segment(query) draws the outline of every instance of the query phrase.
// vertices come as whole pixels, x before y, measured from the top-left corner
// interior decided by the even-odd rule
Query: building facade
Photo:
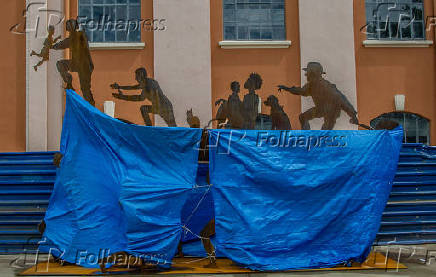
[[[115,101],[115,116],[139,124],[144,124],[140,109],[148,101],[128,102],[114,98],[112,84],[135,85],[135,69],[145,68],[149,77],[154,78],[172,104],[177,126],[188,126],[186,113],[190,108],[204,126],[215,117],[220,106],[215,103],[220,99],[227,99],[231,92],[231,82],[238,81],[241,86],[240,98],[248,92],[243,85],[251,73],[256,72],[262,77],[262,85],[256,92],[261,100],[259,110],[262,114],[269,114],[269,107],[263,103],[271,95],[275,95],[295,130],[300,128],[299,115],[315,105],[310,97],[302,97],[278,91],[278,85],[302,87],[307,81],[303,70],[309,62],[319,62],[325,72],[324,77],[337,87],[357,111],[359,122],[370,125],[383,118],[400,122],[406,130],[405,141],[436,144],[436,115],[434,26],[436,22],[436,0],[179,0],[17,0],[4,3],[2,22],[1,82],[4,86],[0,103],[0,152],[58,150],[61,130],[64,102],[63,81],[57,69],[57,61],[70,58],[70,51],[50,50],[50,59],[35,71],[34,66],[41,59],[30,55],[33,49],[37,52],[43,47],[49,24],[55,27],[55,36],[66,38],[65,19],[76,18],[82,30],[86,30],[94,67],[91,82],[92,90],[97,108],[103,111],[105,101]],[[356,130],[357,126],[350,123],[350,118],[343,110],[334,128]],[[310,120],[312,129],[320,129],[323,123],[322,119]],[[73,86],[81,93],[77,74],[73,73]],[[153,124],[165,126],[163,120],[156,115]]]

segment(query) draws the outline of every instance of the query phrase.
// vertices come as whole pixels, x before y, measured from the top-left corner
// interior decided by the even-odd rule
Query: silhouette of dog
[[[275,130],[292,130],[291,124],[289,118],[285,112],[284,113],[283,107],[279,105],[279,103],[278,98],[273,95],[270,95],[264,103],[267,106],[271,107],[271,110],[270,114],[272,122],[272,129]]]

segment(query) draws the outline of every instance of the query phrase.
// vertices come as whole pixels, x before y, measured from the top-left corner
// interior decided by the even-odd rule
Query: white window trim
[[[288,40],[278,41],[247,41],[229,40],[219,41],[219,46],[224,49],[249,49],[270,48],[288,48],[291,46],[292,42]]]
[[[137,50],[144,49],[145,47],[145,43],[143,42],[91,42],[93,43],[89,43],[89,48],[92,50]]]
[[[406,47],[413,48],[422,48],[429,47],[433,45],[433,41],[431,40],[403,40],[399,41],[387,40],[364,40],[363,43],[364,47],[369,47],[369,48],[373,47],[398,48],[402,48]]]

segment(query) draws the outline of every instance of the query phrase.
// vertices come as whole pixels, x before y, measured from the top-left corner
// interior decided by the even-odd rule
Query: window
[[[141,38],[141,7],[140,0],[79,0],[79,14],[78,21],[81,27],[85,29],[87,33],[90,42],[140,42]]]
[[[413,113],[401,112],[390,112],[382,115],[376,118],[371,121],[371,127],[375,128],[380,121],[385,120],[390,120],[395,122],[399,124],[403,127],[404,131],[404,142],[409,143],[417,143],[430,144],[430,125],[429,120],[418,115]]]
[[[385,40],[420,40],[425,39],[425,30],[424,7],[423,0],[366,0],[367,35],[368,39]]]
[[[224,40],[286,40],[285,23],[285,0],[223,0],[223,6]]]

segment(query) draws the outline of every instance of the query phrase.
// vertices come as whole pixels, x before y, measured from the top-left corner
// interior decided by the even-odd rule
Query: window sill
[[[252,49],[257,48],[255,49],[264,48],[289,48],[291,45],[291,41],[287,40],[283,41],[241,41],[227,40],[225,41],[221,41],[219,42],[219,46],[224,49]]]
[[[396,48],[402,48],[406,47],[413,48],[420,48],[429,47],[433,45],[433,41],[429,40],[422,40],[400,41],[378,40],[364,40],[363,43],[364,47],[375,47]]]
[[[124,42],[126,43],[121,42],[117,43],[109,42],[100,42],[96,43],[89,43],[89,48],[92,50],[131,50],[144,49],[145,47],[145,43],[143,42]]]

